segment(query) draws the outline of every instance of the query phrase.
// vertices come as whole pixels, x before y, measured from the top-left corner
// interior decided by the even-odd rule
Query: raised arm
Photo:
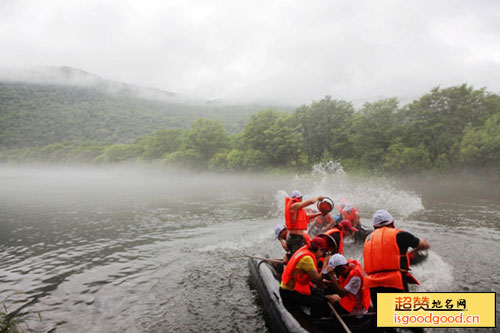
[[[318,197],[311,198],[304,201],[298,202],[295,203],[290,206],[290,212],[293,213],[312,204],[313,204],[318,201],[323,200],[323,196],[316,196]]]

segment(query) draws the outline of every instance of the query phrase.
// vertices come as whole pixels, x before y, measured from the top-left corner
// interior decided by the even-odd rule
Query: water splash
[[[338,162],[333,161],[329,161],[327,162],[323,162],[313,165],[312,170],[312,174],[315,175],[321,175],[334,174],[342,176],[345,176],[345,172],[342,167],[342,165]]]
[[[381,177],[372,177],[351,175],[345,172],[339,162],[329,161],[330,162],[321,163],[314,165],[310,174],[302,175],[296,175],[291,181],[287,190],[278,190],[275,196],[276,202],[274,216],[281,216],[283,213],[283,202],[288,192],[297,189],[301,190],[305,198],[320,195],[329,197],[333,199],[336,205],[342,201],[346,201],[357,207],[361,214],[362,218],[371,217],[374,212],[379,209],[385,209],[398,218],[405,217],[424,208],[421,197],[414,192],[400,188],[392,180]]]
[[[453,270],[452,266],[445,262],[440,255],[432,251],[428,251],[428,256],[426,260],[419,264],[411,267],[413,273],[417,278],[421,285],[417,287],[417,291],[421,291],[436,292],[453,291],[454,283]]]

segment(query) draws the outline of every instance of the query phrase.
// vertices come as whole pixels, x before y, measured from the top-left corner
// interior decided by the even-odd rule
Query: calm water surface
[[[283,256],[279,244],[272,241],[273,227],[281,221],[284,192],[298,188],[310,195],[325,194],[337,200],[345,196],[361,210],[363,224],[368,227],[374,210],[385,208],[395,216],[397,226],[429,240],[432,250],[428,259],[413,269],[420,282],[422,291],[499,291],[500,213],[500,185],[459,180],[438,180],[419,182],[352,178],[338,170],[320,169],[307,176],[255,176],[198,174],[139,168],[53,168],[0,167],[0,298],[11,311],[21,308],[24,313],[22,329],[37,332],[193,332],[207,331],[262,332],[267,330],[255,292],[249,288],[245,254],[267,254],[277,257]],[[361,259],[361,248],[357,244],[346,244],[346,256]]]

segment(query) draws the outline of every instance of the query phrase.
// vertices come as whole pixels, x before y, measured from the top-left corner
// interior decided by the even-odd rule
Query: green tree
[[[348,130],[350,121],[354,113],[354,109],[351,103],[339,100],[332,100],[331,96],[327,96],[319,102],[313,102],[310,107],[302,106],[295,110],[294,115],[300,125],[300,132],[302,133],[304,150],[306,154],[309,163],[314,163],[320,161],[326,156],[332,157],[338,159],[349,154],[350,150],[348,138]]]
[[[430,159],[438,165],[455,165],[459,160],[459,151],[464,131],[467,126],[480,126],[491,115],[500,111],[499,96],[488,93],[484,89],[476,90],[464,84],[464,85],[443,89],[437,88],[410,104],[404,109],[405,119],[405,129],[404,142],[406,146],[416,147],[423,143],[430,155]]]
[[[249,123],[245,126],[241,140],[243,149],[238,150],[247,152],[245,165],[249,167],[250,161],[247,156],[252,156],[257,159],[259,163],[263,162],[272,166],[277,166],[296,165],[301,152],[302,140],[302,136],[299,130],[299,124],[297,124],[295,117],[285,112],[281,112],[271,109],[267,109],[261,111],[252,117]]]
[[[135,160],[137,159],[143,154],[144,150],[143,146],[138,144],[116,144],[110,146],[105,149],[103,154],[97,158],[100,161],[111,163],[121,162]]]
[[[463,162],[467,165],[478,167],[496,167],[500,166],[500,114],[495,114],[486,121],[483,127],[477,128],[470,126],[466,128],[465,133],[460,146],[460,155]]]
[[[217,152],[228,147],[229,137],[223,126],[220,122],[212,120],[200,118],[193,123],[190,130],[188,130],[185,137],[184,148],[187,149],[192,149],[198,153],[201,157],[203,159],[207,161],[211,159]]]
[[[417,147],[407,147],[402,144],[400,140],[396,140],[388,149],[386,154],[381,157],[381,161],[386,171],[408,172],[421,171],[428,169],[431,165],[430,156],[424,145],[422,144]]]
[[[299,126],[295,124],[293,116],[285,113],[282,113],[275,121],[263,134],[270,139],[263,148],[263,150],[270,164],[274,166],[295,166],[300,155],[302,143],[302,135],[299,131]]]
[[[280,117],[281,113],[275,110],[271,109],[260,110],[257,114],[251,116],[249,123],[244,126],[243,133],[241,140],[242,150],[249,149],[260,150],[262,151],[272,138],[273,133],[269,130],[274,124],[279,117]]]
[[[183,130],[179,129],[163,129],[155,132],[151,137],[147,137],[143,154],[143,158],[150,160],[159,159],[163,158],[167,153],[171,153],[180,149],[182,141]]]
[[[208,161],[202,157],[198,151],[194,149],[182,149],[184,150],[177,151],[166,155],[164,159],[166,164],[170,164],[184,166],[188,166],[197,169],[206,169],[208,166]]]
[[[381,168],[383,164],[382,161],[398,131],[398,100],[394,98],[364,104],[363,108],[353,117],[352,123],[349,129],[349,139],[352,144],[353,155],[357,158],[360,165],[365,168],[374,169]]]

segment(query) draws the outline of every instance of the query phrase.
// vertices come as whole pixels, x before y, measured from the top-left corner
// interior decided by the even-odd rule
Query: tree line
[[[7,162],[23,161],[113,163],[147,161],[155,161],[166,164],[188,166],[202,170],[257,170],[291,168],[296,170],[305,169],[316,163],[332,160],[340,162],[346,170],[358,169],[373,172],[415,172],[432,170],[440,172],[463,167],[490,168],[500,172],[500,96],[482,89],[475,89],[465,84],[443,89],[437,88],[408,104],[400,107],[397,99],[385,99],[365,104],[357,111],[350,102],[333,99],[329,96],[289,112],[268,108],[255,113],[239,132],[230,134],[219,120],[200,118],[196,119],[189,128],[163,128],[148,136],[142,136],[129,143],[114,144],[98,142],[72,143],[59,143],[42,147],[0,151],[0,161]]]

